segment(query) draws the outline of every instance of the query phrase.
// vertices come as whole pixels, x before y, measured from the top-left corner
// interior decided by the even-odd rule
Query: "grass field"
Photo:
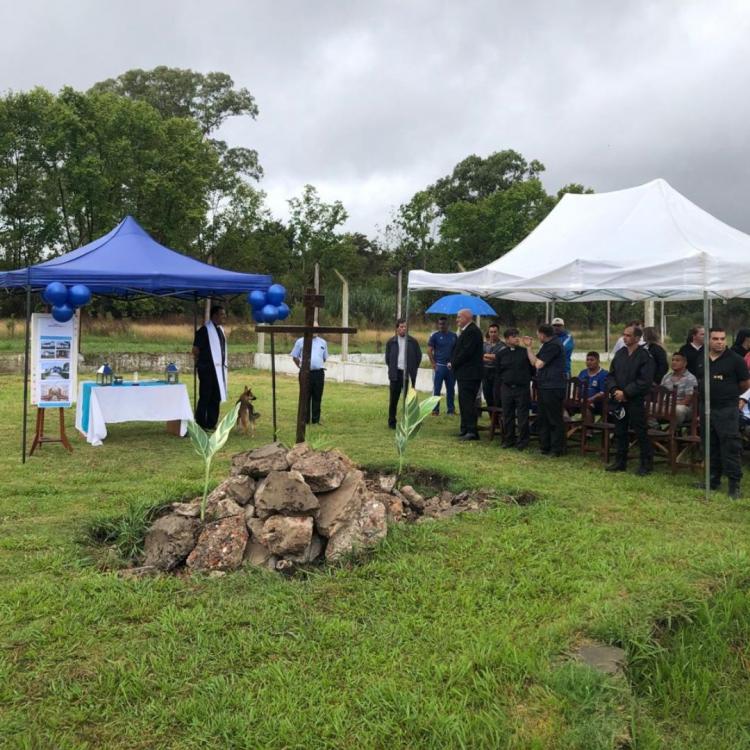
[[[102,568],[102,552],[83,543],[85,527],[103,516],[138,516],[138,507],[199,493],[202,470],[188,442],[168,436],[159,424],[112,425],[104,446],[93,449],[76,436],[72,455],[53,445],[20,465],[20,378],[0,376],[0,468],[2,475],[0,558],[0,748],[539,748],[664,748],[684,750],[750,747],[750,500],[732,503],[722,494],[706,505],[688,475],[608,476],[595,459],[544,460],[535,450],[523,455],[499,450],[497,443],[457,443],[455,419],[431,419],[408,451],[411,465],[444,472],[456,486],[535,490],[541,500],[526,507],[502,505],[485,514],[399,528],[361,565],[326,569],[289,580],[257,569],[224,576],[125,580]],[[317,444],[337,446],[364,465],[394,466],[393,433],[386,428],[386,389],[327,383],[321,425],[310,433]],[[629,655],[627,679],[602,677],[565,657],[585,637],[623,646]],[[252,382],[262,416],[255,441],[234,433],[212,469],[216,483],[227,473],[230,454],[271,439],[268,374],[248,372],[234,375],[234,384]],[[279,379],[281,439],[292,438],[297,381]]]

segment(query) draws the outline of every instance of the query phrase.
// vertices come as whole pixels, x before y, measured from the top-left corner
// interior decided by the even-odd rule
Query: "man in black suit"
[[[449,366],[454,373],[458,384],[458,396],[461,422],[459,440],[478,440],[477,423],[478,417],[476,403],[477,395],[481,384],[483,372],[483,337],[481,331],[473,321],[473,313],[468,309],[461,309],[457,315],[457,321],[460,332]]]
[[[390,398],[389,403],[388,426],[392,429],[396,429],[398,402],[410,382],[414,389],[419,366],[422,358],[421,349],[416,339],[407,333],[407,327],[405,319],[399,319],[396,323],[396,334],[387,342],[385,352],[385,362],[388,368],[388,374],[390,386]]]

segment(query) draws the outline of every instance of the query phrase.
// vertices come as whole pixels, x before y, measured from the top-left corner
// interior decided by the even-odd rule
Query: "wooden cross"
[[[315,335],[327,333],[356,333],[358,328],[330,326],[314,326],[316,308],[322,308],[324,303],[324,296],[317,294],[314,289],[306,289],[303,299],[305,314],[305,322],[304,326],[290,325],[256,325],[256,332],[263,333],[290,333],[303,336],[303,347],[301,359],[299,400],[298,405],[296,443],[305,441],[306,421],[310,390],[310,363],[313,339]]]

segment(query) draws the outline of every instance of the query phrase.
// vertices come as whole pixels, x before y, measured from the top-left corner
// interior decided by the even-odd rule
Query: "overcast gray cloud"
[[[722,220],[750,232],[748,148],[750,3],[740,0],[637,2],[438,2],[433,1],[367,2],[263,2],[131,0],[126,4],[101,0],[35,1],[0,0],[2,89],[23,90],[39,84],[54,91],[67,84],[81,89],[130,69],[165,65],[226,72],[255,95],[261,112],[256,122],[243,118],[226,124],[223,134],[231,143],[257,147],[265,173],[262,185],[276,214],[285,213],[285,200],[312,182],[327,200],[342,199],[350,214],[348,229],[371,232],[388,222],[391,209],[449,170],[465,156],[512,148],[547,165],[544,181],[550,192],[573,180],[603,191],[633,186],[659,176]]]

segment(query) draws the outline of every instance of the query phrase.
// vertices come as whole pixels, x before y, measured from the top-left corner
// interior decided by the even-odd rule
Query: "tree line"
[[[224,72],[202,73],[162,66],[149,70],[131,70],[81,92],[67,86],[56,94],[42,88],[8,93],[0,98],[0,266],[4,270],[23,267],[70,251],[110,231],[125,215],[132,214],[157,241],[204,261],[242,272],[270,274],[289,289],[292,304],[310,283],[317,263],[334,312],[341,291],[333,273],[334,267],[349,279],[352,311],[364,323],[385,325],[393,320],[398,268],[450,272],[483,266],[510,250],[542,221],[566,192],[594,192],[580,184],[569,184],[550,196],[539,179],[545,165],[506,148],[484,157],[471,155],[394,210],[377,237],[342,229],[349,216],[341,201],[325,202],[311,184],[289,199],[289,217],[282,220],[271,213],[261,186],[263,170],[256,150],[232,145],[217,137],[217,130],[230,117],[256,120],[260,111],[254,96]],[[134,316],[183,311],[183,303],[174,300],[126,301],[99,300],[92,311]],[[589,325],[604,314],[597,308],[584,314],[582,306],[571,306]],[[415,294],[412,309],[418,312],[437,295]],[[18,299],[0,300],[0,313],[18,310]],[[514,305],[498,303],[504,318],[515,318]],[[236,311],[247,312],[240,301]]]

